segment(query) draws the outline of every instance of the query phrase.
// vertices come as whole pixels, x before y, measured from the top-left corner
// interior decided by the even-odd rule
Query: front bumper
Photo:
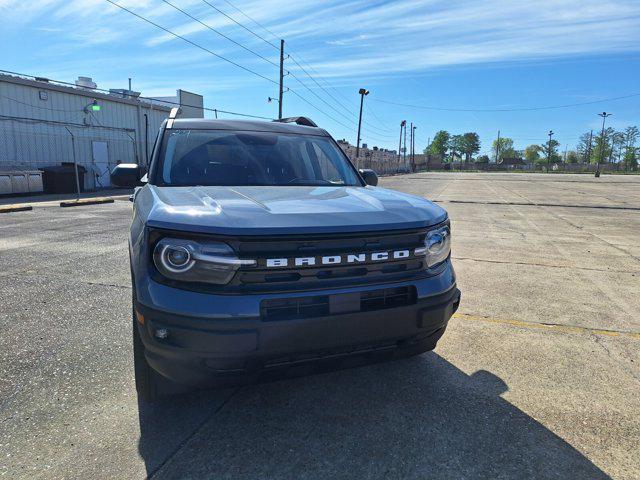
[[[391,357],[404,356],[432,349],[446,327],[460,300],[460,293],[455,284],[455,277],[450,263],[439,275],[410,282],[294,294],[281,294],[230,296],[204,294],[175,289],[150,281],[134,306],[144,316],[144,324],[138,324],[147,360],[154,369],[173,381],[193,385],[223,385],[254,381],[265,375],[292,375],[308,373],[309,369],[335,368],[354,365]],[[330,296],[334,298],[351,298],[361,292],[373,292],[391,288],[411,289],[413,296],[408,304],[358,311],[358,306],[349,311],[282,320],[267,320],[259,307],[265,300],[286,297]],[[157,338],[156,331],[165,329],[167,336],[163,339]],[[159,299],[151,306],[140,300],[154,298]],[[172,305],[183,305],[181,314],[173,310]]]

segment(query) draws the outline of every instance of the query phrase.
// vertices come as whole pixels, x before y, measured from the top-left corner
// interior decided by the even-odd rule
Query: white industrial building
[[[90,78],[80,77],[74,86],[63,85],[44,78],[27,78],[19,76],[0,74],[0,194],[23,193],[26,184],[29,192],[28,181],[14,177],[12,192],[10,172],[36,172],[41,168],[74,161],[74,149],[76,163],[86,168],[83,189],[97,189],[109,186],[109,173],[117,163],[136,163],[144,166],[152,149],[159,126],[174,104],[181,104],[184,117],[203,117],[203,98],[199,95],[179,90],[176,96],[155,99],[139,98],[140,94],[127,89],[98,91]],[[38,191],[37,182],[33,183],[32,191]]]

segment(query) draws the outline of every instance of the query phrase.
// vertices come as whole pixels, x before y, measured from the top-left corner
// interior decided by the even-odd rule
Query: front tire
[[[156,401],[159,397],[159,392],[157,374],[149,365],[144,354],[145,349],[140,336],[136,322],[134,312],[133,326],[133,345],[134,363],[135,381],[138,397],[146,402],[151,403]]]

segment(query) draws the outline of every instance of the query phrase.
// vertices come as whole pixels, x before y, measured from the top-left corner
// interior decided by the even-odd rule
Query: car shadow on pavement
[[[452,479],[521,478],[603,479],[609,477],[578,451],[537,421],[499,396],[509,389],[500,378],[484,370],[468,375],[433,352],[411,359],[319,375],[250,386],[233,391],[205,392],[176,398],[160,405],[141,408],[139,450],[147,465],[147,472],[155,478],[311,479],[342,478],[409,478]]]

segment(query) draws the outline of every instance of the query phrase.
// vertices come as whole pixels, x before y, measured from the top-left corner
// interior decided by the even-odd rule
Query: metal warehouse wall
[[[73,161],[73,147],[79,165],[84,165],[88,172],[85,176],[85,188],[90,189],[109,186],[109,172],[118,162],[145,164],[146,153],[151,151],[156,134],[163,119],[167,117],[169,108],[135,100],[86,90],[8,76],[0,75],[0,169],[12,168],[33,169]],[[100,111],[85,110],[95,99],[100,106]],[[146,134],[145,113],[148,119],[148,139]],[[145,149],[145,139],[149,145]]]

